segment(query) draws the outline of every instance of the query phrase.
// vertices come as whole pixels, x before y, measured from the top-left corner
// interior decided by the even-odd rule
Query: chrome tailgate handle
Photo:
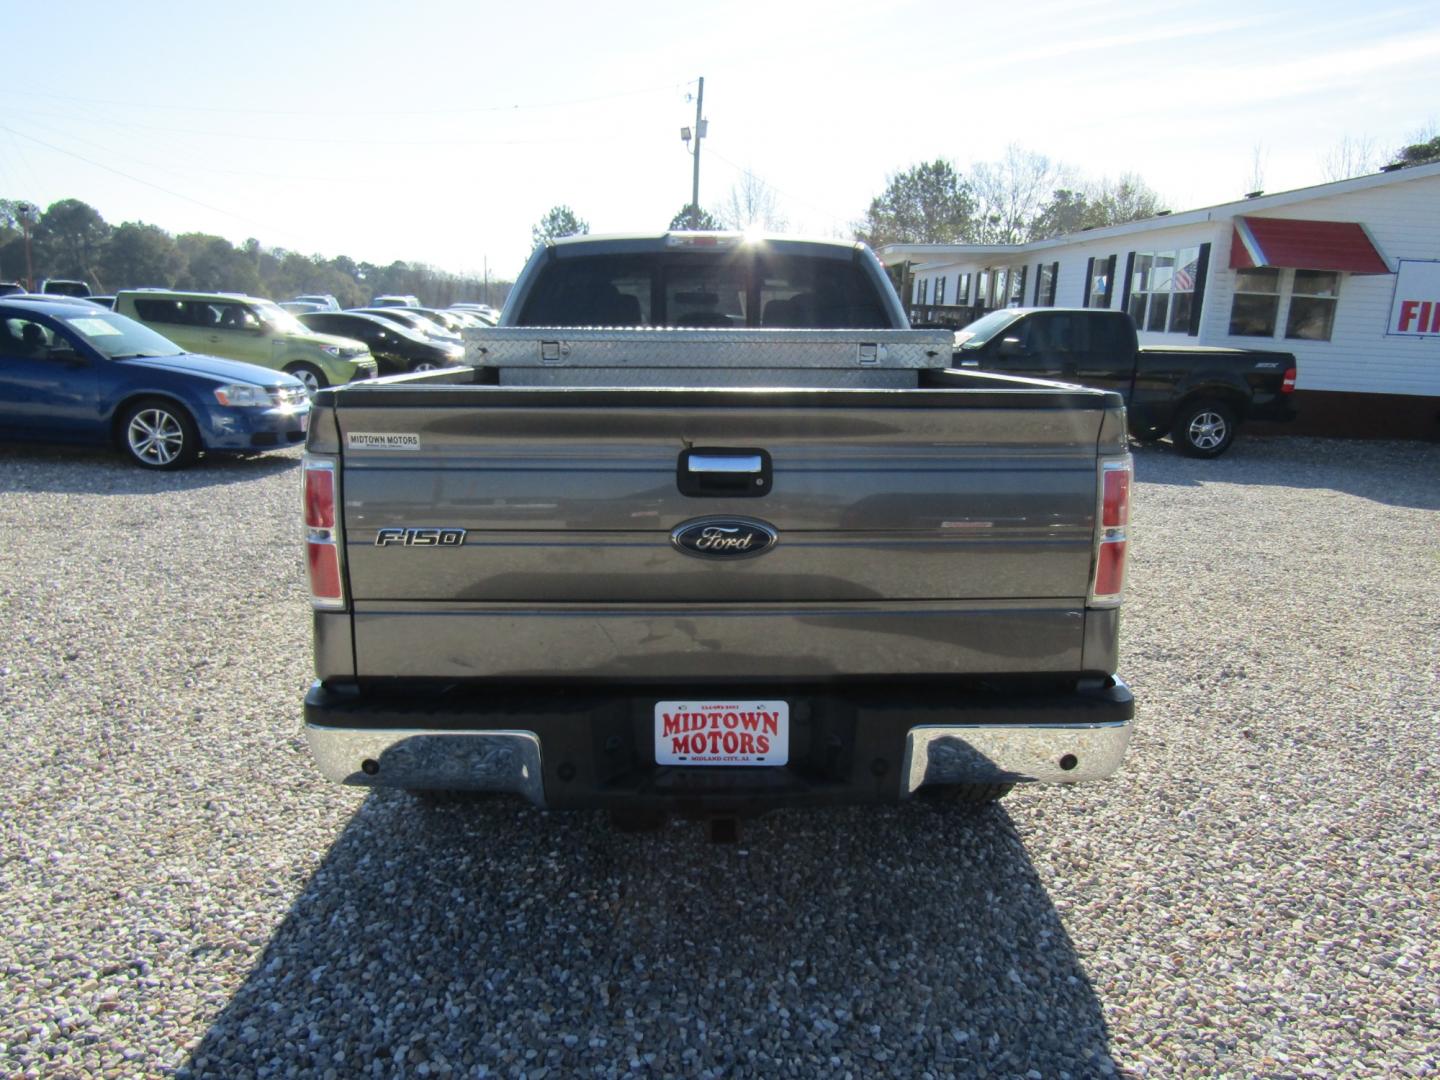
[[[690,448],[681,452],[677,464],[677,486],[682,494],[693,497],[756,497],[768,494],[772,483],[772,469],[770,455],[764,449],[748,448]]]
[[[692,451],[688,457],[687,468],[692,473],[747,473],[759,475],[763,468],[763,459],[759,453],[743,454]]]

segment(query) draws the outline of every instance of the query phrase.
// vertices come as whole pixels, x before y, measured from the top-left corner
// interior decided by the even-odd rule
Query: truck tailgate
[[[575,391],[380,386],[345,388],[333,413],[343,457],[341,498],[357,670],[376,676],[472,678],[772,679],[870,674],[938,675],[1081,670],[1096,513],[1096,448],[1108,398],[1092,392],[987,393],[956,390],[771,392],[623,390]],[[676,482],[679,458],[685,450],[765,451],[772,470],[765,495],[686,495]],[[758,557],[723,561],[694,557],[670,543],[677,525],[711,516],[760,520],[779,534],[775,546]],[[462,543],[424,546],[376,542],[383,529],[464,529]]]

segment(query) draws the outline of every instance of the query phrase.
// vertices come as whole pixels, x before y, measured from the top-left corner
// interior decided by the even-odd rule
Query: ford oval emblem
[[[684,522],[671,532],[671,542],[678,550],[695,557],[719,559],[737,559],[753,557],[767,551],[778,542],[778,532],[771,526],[755,519],[718,517],[710,517]]]

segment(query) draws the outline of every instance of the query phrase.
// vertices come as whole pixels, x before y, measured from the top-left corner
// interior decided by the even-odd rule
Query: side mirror
[[[996,351],[998,357],[1021,357],[1027,355],[1027,351],[1022,344],[1019,338],[1013,337],[1005,337],[1000,342]]]

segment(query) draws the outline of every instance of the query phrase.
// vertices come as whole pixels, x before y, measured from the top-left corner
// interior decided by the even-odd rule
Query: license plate
[[[654,713],[655,759],[659,765],[748,766],[779,766],[788,763],[789,707],[786,701],[758,701],[746,699],[733,701],[661,701],[656,704]]]

